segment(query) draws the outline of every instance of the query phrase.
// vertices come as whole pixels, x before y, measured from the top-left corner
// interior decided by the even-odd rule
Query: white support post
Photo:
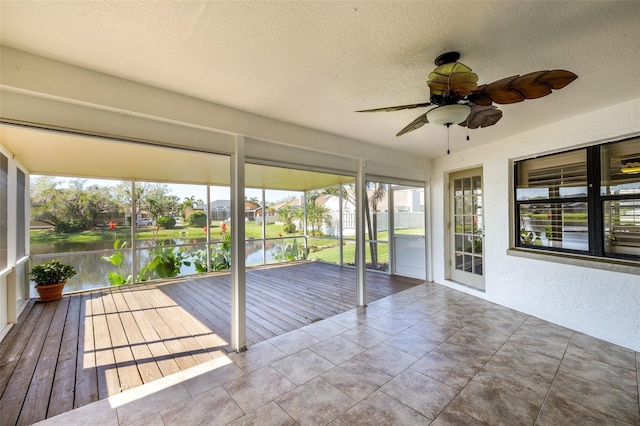
[[[136,181],[132,179],[131,184],[131,209],[130,228],[131,244],[130,251],[131,249],[132,268],[131,272],[132,276],[132,283],[137,282],[138,269],[138,253],[136,249],[137,245],[136,240],[136,235],[137,219],[138,211],[137,206],[138,202],[136,190]]]
[[[388,241],[389,265],[387,273],[390,275],[395,275],[395,258],[396,254],[395,245],[395,222],[394,185],[389,183],[387,184],[388,204]]]
[[[425,279],[429,282],[433,281],[433,274],[432,247],[432,235],[433,235],[431,227],[431,197],[430,184],[431,178],[429,175],[429,180],[425,183],[423,196],[425,236],[425,260],[426,274]]]
[[[245,191],[245,142],[243,136],[235,136],[235,152],[231,156],[231,246],[232,250],[231,259],[231,349],[237,352],[246,351],[246,304],[245,237],[244,205]]]
[[[262,221],[262,253],[263,265],[266,265],[267,261],[267,244],[266,240],[267,236],[266,229],[267,222],[266,211],[265,190],[263,187],[261,191]]]
[[[366,277],[365,250],[365,205],[366,201],[365,192],[365,186],[366,178],[364,170],[367,164],[360,160],[356,179],[356,266],[357,296],[357,307],[366,307]]]
[[[339,249],[340,267],[344,266],[344,262],[343,237],[343,225],[344,227],[343,218],[343,196],[344,186],[341,182],[339,185],[339,219],[338,223],[339,231],[338,229],[339,235]]]
[[[206,258],[207,272],[211,272],[211,219],[210,215],[211,211],[210,188],[209,184],[205,187],[207,188],[206,201],[207,208],[206,212],[207,222],[206,248],[205,252],[206,254]]]

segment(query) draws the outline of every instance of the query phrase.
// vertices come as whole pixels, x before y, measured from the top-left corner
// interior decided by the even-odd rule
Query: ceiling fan
[[[436,69],[429,74],[430,102],[362,110],[355,112],[386,112],[432,106],[433,108],[422,114],[395,135],[399,136],[417,129],[428,123],[449,127],[455,124],[472,129],[494,125],[502,118],[502,111],[492,104],[508,104],[520,102],[526,99],[536,99],[551,94],[553,90],[562,89],[577,78],[577,74],[564,70],[549,70],[532,72],[521,76],[517,75],[501,79],[489,84],[478,85],[478,76],[467,66],[459,62],[460,54],[456,52],[447,52],[435,58]]]

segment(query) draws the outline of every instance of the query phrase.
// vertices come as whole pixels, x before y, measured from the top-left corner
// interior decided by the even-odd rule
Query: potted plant
[[[62,299],[62,291],[67,279],[76,275],[76,271],[71,265],[63,264],[59,260],[55,259],[50,261],[33,267],[30,272],[30,277],[36,284],[36,288],[40,296],[40,301],[52,301]]]

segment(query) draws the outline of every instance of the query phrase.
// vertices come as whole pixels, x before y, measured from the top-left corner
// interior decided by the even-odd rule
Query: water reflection
[[[114,253],[113,242],[107,241],[86,243],[63,242],[47,245],[40,245],[32,246],[31,252],[33,256],[31,262],[31,267],[56,258],[75,267],[78,274],[68,280],[64,290],[65,293],[109,287],[108,275],[112,272],[119,274],[126,278],[132,274],[132,251],[129,247],[121,250],[123,257],[122,267],[120,268],[103,259],[102,256],[109,256]],[[175,238],[162,240],[163,247],[174,246],[175,250],[182,249],[184,258],[190,258],[195,252],[206,248],[206,239],[187,239]],[[247,240],[246,245],[246,266],[262,265],[264,261],[262,240]],[[151,240],[138,240],[137,261],[138,271],[148,263],[155,247],[150,246]],[[179,276],[185,276],[197,274],[195,264],[192,260],[189,265],[181,264]],[[273,262],[273,257],[268,245],[266,253],[266,263]],[[39,297],[31,282],[30,297]],[[216,241],[212,241],[212,246],[216,245]]]

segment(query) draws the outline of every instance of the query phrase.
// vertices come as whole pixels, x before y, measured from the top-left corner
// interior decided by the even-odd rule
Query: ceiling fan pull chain
[[[450,140],[450,124],[446,124],[447,130],[447,153],[449,156],[450,152],[449,146]]]
[[[466,130],[467,134],[466,136],[466,140],[468,141],[470,140],[469,133],[468,121],[468,117],[467,116]]]

